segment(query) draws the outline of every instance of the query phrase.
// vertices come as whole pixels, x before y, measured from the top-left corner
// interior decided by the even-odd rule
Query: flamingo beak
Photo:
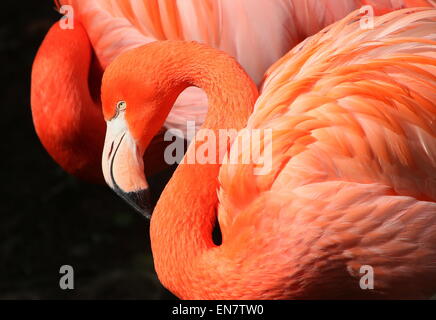
[[[146,180],[144,172],[143,157],[137,146],[136,142],[130,133],[123,115],[120,116],[107,122],[107,128],[102,159],[102,166],[104,177],[106,182],[114,191],[137,211],[146,217],[150,219],[152,210],[150,203],[150,193],[148,184]]]

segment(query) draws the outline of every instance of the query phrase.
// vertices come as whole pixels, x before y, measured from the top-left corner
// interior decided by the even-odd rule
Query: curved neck
[[[210,252],[219,248],[213,244],[212,233],[216,218],[219,164],[187,164],[181,163],[163,192],[152,215],[150,232],[156,271],[163,284],[179,297],[186,298],[194,298],[205,297],[202,291],[205,287],[203,272],[212,272],[209,278],[214,281],[213,273],[225,262],[212,259],[207,262],[212,264],[206,267],[204,257]],[[159,66],[159,70],[165,70],[165,87],[169,88],[171,101],[167,101],[169,107],[181,91],[188,86],[198,86],[208,94],[209,106],[208,113],[202,129],[210,129],[217,134],[217,129],[241,129],[245,126],[258,94],[255,84],[235,61],[224,53],[193,43],[184,43],[183,50],[179,50],[177,55],[169,58]],[[193,155],[202,142],[193,140],[185,156]]]
[[[73,30],[62,30],[57,22],[51,28],[40,47],[32,68],[31,91],[31,103],[33,120],[36,131],[43,145],[54,159],[67,171],[81,178],[95,182],[103,182],[99,157],[99,153],[103,146],[105,125],[101,110],[101,104],[98,98],[98,88],[102,73],[95,59],[92,59],[92,49],[85,30],[78,22]]]

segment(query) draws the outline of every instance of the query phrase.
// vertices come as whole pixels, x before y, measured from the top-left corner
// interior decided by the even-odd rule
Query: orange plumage
[[[259,85],[267,68],[295,45],[363,4],[371,3],[379,13],[405,6],[430,5],[428,0],[388,1],[337,0],[333,1],[305,0],[252,0],[230,1],[204,0],[94,0],[61,0],[57,5],[71,5],[74,10],[75,30],[61,30],[56,23],[48,33],[35,59],[32,75],[32,110],[36,130],[44,146],[56,161],[69,172],[85,179],[96,181],[102,180],[99,160],[103,144],[104,124],[100,112],[99,90],[102,72],[115,57],[128,50],[156,40],[195,40],[225,51],[237,59],[255,82]],[[191,87],[181,94],[164,123],[167,128],[176,128],[186,131],[186,120],[195,120],[200,125],[204,120],[207,109],[207,97],[201,89]],[[165,145],[160,134],[149,148],[145,165],[148,173],[157,171],[163,167],[162,151]]]
[[[102,89],[103,112],[108,125],[103,162],[108,183],[127,198],[142,190],[124,189],[133,186],[146,186],[145,176],[137,176],[133,166],[123,167],[121,159],[136,159],[139,166],[141,159],[136,150],[144,150],[166,117],[180,91],[191,84],[203,88],[210,98],[209,111],[202,128],[215,131],[223,128],[272,129],[272,171],[263,175],[255,175],[256,164],[180,164],[161,196],[151,219],[151,239],[156,271],[163,284],[181,298],[259,299],[320,298],[427,298],[436,290],[436,37],[436,9],[405,9],[376,18],[374,29],[362,30],[359,25],[360,15],[355,12],[299,44],[270,69],[258,100],[255,85],[234,60],[223,53],[203,45],[176,41],[158,42],[134,49],[117,57],[104,73]],[[359,287],[360,269],[364,265],[373,266],[375,276],[374,290],[363,290]],[[223,242],[217,246],[212,239],[212,230],[217,217],[221,228]],[[233,146],[227,153],[237,159],[250,151]],[[116,112],[118,100],[124,100],[126,108]],[[201,142],[196,140],[187,151],[188,156]],[[107,146],[114,142],[118,144],[115,151]],[[248,131],[241,131],[242,138]]]

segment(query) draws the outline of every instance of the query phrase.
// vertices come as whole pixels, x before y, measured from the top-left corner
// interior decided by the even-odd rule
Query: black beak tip
[[[132,206],[135,210],[148,219],[150,220],[153,209],[151,203],[151,195],[149,189],[144,189],[132,192],[124,192],[118,189],[119,190],[115,190],[120,196]]]
[[[153,209],[151,205],[151,195],[149,189],[143,189],[138,191],[126,193],[126,197],[131,200],[128,200],[129,204],[133,206],[137,211],[143,215],[148,219],[150,220]]]

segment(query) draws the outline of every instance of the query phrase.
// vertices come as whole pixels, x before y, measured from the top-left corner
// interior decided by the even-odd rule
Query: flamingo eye
[[[126,110],[127,104],[125,101],[121,101],[117,102],[116,108],[116,112],[113,118],[113,119],[117,117],[118,117],[119,113]]]
[[[116,107],[118,112],[123,111],[125,110],[127,105],[125,101],[120,101],[118,102]]]

